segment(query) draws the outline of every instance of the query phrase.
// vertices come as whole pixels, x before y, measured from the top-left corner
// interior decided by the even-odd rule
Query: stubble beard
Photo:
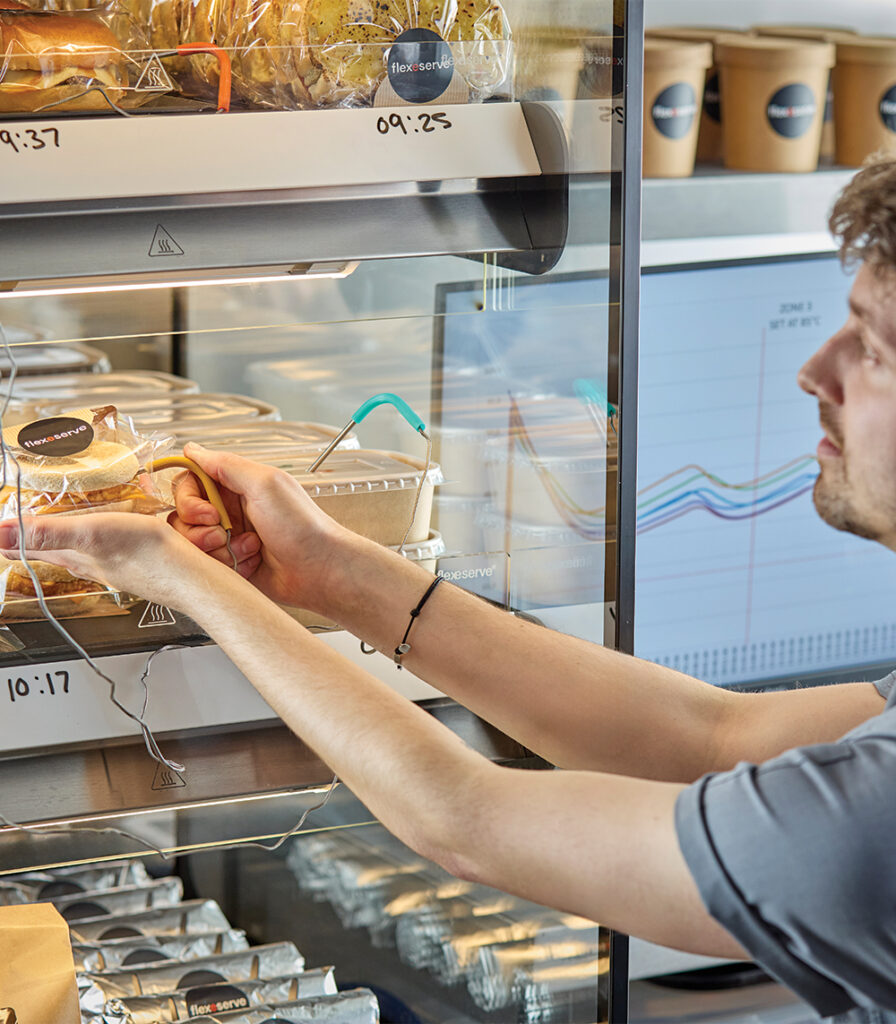
[[[850,488],[845,471],[835,481],[825,477],[830,471],[823,468],[815,483],[813,491],[813,503],[818,514],[823,521],[838,531],[847,532],[861,538],[875,541],[880,540],[879,532],[863,522],[861,515],[855,507],[850,498]]]

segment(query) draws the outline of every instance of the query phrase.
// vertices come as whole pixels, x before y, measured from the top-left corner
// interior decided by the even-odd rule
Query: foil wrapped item
[[[259,1007],[249,1011],[239,1011],[189,1018],[189,1024],[379,1024],[379,1007],[375,994],[368,989],[360,988],[341,992],[335,995],[314,997],[276,1006]],[[185,1020],[176,1024],[186,1024]]]
[[[155,936],[142,936],[111,940],[103,943],[82,944],[76,942],[71,944],[76,972],[92,972],[114,970],[126,967],[173,959],[183,961],[249,949],[248,939],[242,930],[230,930],[197,935]]]
[[[33,871],[5,876],[0,882],[0,902],[3,898],[2,890],[15,887],[28,894],[28,902],[87,891],[114,889],[130,886],[140,886],[149,884],[151,880],[141,860],[111,862],[106,864],[48,871]]]
[[[253,947],[245,951],[200,958],[186,962],[166,961],[133,970],[87,973],[78,976],[79,998],[82,1014],[100,1016],[109,1000],[141,995],[159,995],[202,985],[254,979],[269,979],[293,975],[304,970],[304,959],[293,943],[283,942]]]
[[[230,930],[230,923],[216,901],[198,899],[179,903],[173,906],[156,908],[139,912],[108,915],[99,915],[69,923],[73,941],[83,943],[97,943],[120,938],[153,935],[191,935]]]
[[[606,986],[609,965],[608,957],[586,956],[559,962],[540,962],[517,972],[514,981],[514,994],[519,1003],[519,1021],[523,1024],[547,1024],[555,1021],[580,1019],[583,1012],[595,1005],[598,990]]]
[[[183,895],[183,884],[179,878],[173,877],[151,882],[145,885],[133,886],[104,890],[93,890],[49,898],[65,920],[72,922],[105,914],[130,913],[162,906],[171,906],[179,903]]]
[[[318,996],[335,994],[337,990],[332,966],[280,978],[200,984],[164,995],[131,997],[124,999],[111,999],[96,1024],[156,1024],[210,1014],[248,1009],[258,1006],[277,1005]]]

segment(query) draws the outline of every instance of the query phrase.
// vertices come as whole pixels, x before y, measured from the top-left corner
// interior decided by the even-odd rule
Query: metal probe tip
[[[232,530],[225,530],[226,540],[226,548],[232,560],[234,571],[238,571],[238,562],[231,545]]]

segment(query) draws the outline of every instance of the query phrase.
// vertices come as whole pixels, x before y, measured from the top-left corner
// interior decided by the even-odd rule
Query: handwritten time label
[[[28,151],[36,151],[44,149],[61,148],[60,135],[59,129],[53,127],[41,129],[22,129],[18,131],[11,129],[0,130],[0,143],[18,154]]]
[[[7,678],[7,686],[9,699],[12,703],[32,696],[46,696],[53,697],[69,693],[70,675],[68,671],[61,670],[53,672],[47,672],[28,678],[21,676],[15,679]]]
[[[453,127],[445,112],[409,114],[392,113],[388,117],[382,116],[376,122],[377,131],[382,135],[386,135],[392,132],[400,133],[406,136],[421,133],[427,134],[437,131],[440,126],[442,130],[447,130]]]

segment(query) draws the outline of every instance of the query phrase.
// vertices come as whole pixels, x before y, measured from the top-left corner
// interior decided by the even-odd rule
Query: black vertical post
[[[621,56],[624,109],[623,124],[616,129],[612,145],[613,171],[611,175],[611,287],[619,290],[611,299],[617,302],[618,371],[616,401],[620,410],[617,483],[616,649],[628,654],[634,650],[635,554],[637,497],[637,379],[639,326],[642,134],[644,16],[642,0],[622,0],[623,19],[614,17],[614,66]],[[608,1004],[609,1024],[625,1024],[628,1017],[628,936],[614,932],[610,936],[610,978]]]

